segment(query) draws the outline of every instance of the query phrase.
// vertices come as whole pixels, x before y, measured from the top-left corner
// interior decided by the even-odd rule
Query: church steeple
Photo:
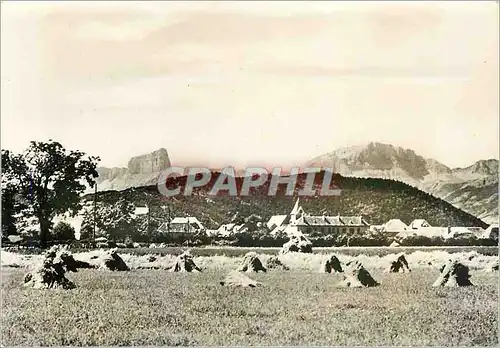
[[[300,202],[300,198],[297,198],[297,199],[293,208],[290,214],[290,224],[295,224],[298,219],[300,219],[300,218],[304,212],[302,208],[299,203]]]

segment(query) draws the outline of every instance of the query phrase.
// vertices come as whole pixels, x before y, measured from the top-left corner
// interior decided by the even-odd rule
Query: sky
[[[52,138],[69,148],[100,156],[102,167],[125,167],[130,157],[166,147],[173,165],[227,166],[270,165],[296,165],[337,148],[377,141],[412,149],[424,157],[436,159],[451,167],[467,166],[480,159],[498,158],[499,70],[498,3],[493,1],[473,2],[217,2],[19,2],[1,2],[1,148],[19,152],[26,148],[31,140],[45,141]]]

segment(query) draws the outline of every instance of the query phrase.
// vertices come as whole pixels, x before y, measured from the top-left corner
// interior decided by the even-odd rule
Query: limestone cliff
[[[168,153],[166,149],[162,148],[151,153],[133,157],[129,160],[127,168],[111,168],[101,167],[97,168],[98,175],[97,184],[98,191],[118,190],[118,191],[130,188],[151,185],[155,185],[161,172],[171,165]],[[93,191],[90,187],[87,192]]]

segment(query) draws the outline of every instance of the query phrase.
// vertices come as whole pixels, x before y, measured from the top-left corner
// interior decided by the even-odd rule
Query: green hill
[[[484,222],[442,200],[401,182],[384,179],[343,177],[335,173],[333,179],[334,185],[342,190],[341,196],[326,196],[301,197],[301,203],[306,212],[313,214],[344,215],[363,215],[370,224],[382,224],[393,218],[398,218],[408,223],[417,218],[427,220],[432,226],[471,226],[488,227]],[[266,184],[252,191],[250,196],[232,197],[225,195],[212,196],[208,193],[215,179],[204,187],[195,190],[193,195],[167,198],[160,194],[156,186],[129,189],[124,191],[108,191],[98,193],[98,201],[112,204],[122,197],[138,206],[144,206],[150,200],[151,216],[165,216],[161,206],[169,205],[172,217],[189,215],[195,216],[208,228],[215,229],[221,224],[230,222],[232,216],[238,212],[240,216],[245,217],[254,214],[261,216],[265,222],[273,215],[289,213],[297,196],[284,196],[285,185],[280,185],[277,196],[272,197],[266,196],[270,177]],[[184,185],[186,177],[169,179],[168,185]],[[305,176],[299,175],[296,191],[303,186]],[[238,190],[241,186],[242,178],[236,178]],[[93,199],[93,194],[83,197],[88,200]],[[316,184],[320,183],[322,178],[318,176]]]

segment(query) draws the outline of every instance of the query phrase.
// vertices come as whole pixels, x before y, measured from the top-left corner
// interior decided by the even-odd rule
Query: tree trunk
[[[38,218],[40,226],[40,231],[39,238],[40,246],[41,250],[46,248],[50,233],[50,221],[42,215],[39,215]]]

